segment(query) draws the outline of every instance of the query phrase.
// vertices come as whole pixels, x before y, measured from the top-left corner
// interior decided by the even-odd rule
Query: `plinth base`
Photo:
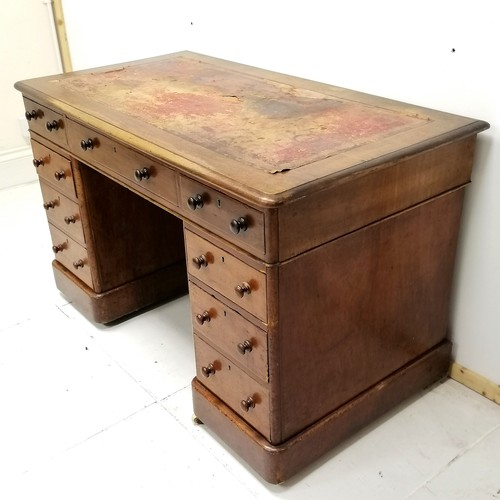
[[[283,482],[310,464],[362,428],[410,396],[423,389],[447,375],[450,364],[451,342],[445,341],[405,366],[295,436],[280,445],[272,445],[251,427],[195,378],[192,382],[194,414],[212,430],[258,473],[267,481],[274,484]]]
[[[97,323],[109,323],[153,304],[187,294],[187,279],[184,259],[183,261],[102,293],[97,293],[82,282],[56,260],[52,263],[56,285],[59,289],[85,317]]]

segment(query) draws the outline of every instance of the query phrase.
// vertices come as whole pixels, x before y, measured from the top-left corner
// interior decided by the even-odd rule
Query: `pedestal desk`
[[[194,413],[268,482],[282,482],[403,399],[446,375],[450,361],[450,343],[447,339],[448,308],[464,187],[469,182],[477,133],[489,127],[487,123],[183,51],[163,57],[20,82],[15,87],[22,92],[55,258],[52,264],[57,286],[91,321],[108,323],[151,304],[189,291],[197,367],[192,385]]]

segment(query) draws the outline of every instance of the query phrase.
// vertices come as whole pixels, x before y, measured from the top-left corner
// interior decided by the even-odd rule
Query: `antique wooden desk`
[[[194,413],[270,483],[282,482],[388,409],[448,373],[451,346],[447,338],[448,307],[464,187],[469,182],[477,133],[489,127],[486,123],[185,52],[148,60],[20,82],[15,87],[23,93],[34,154],[55,254],[53,268],[58,288],[93,321],[107,323],[153,303],[190,291],[197,371],[192,384]]]

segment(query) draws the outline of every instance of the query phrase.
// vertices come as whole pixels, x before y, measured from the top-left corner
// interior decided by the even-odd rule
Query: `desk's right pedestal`
[[[256,420],[258,430],[239,408],[220,399],[201,375],[192,382],[195,414],[269,482],[278,483],[284,481],[361,428],[413,394],[446,376],[449,368],[451,345],[447,338],[448,308],[453,275],[455,251],[464,190],[460,187],[366,226],[267,269],[272,282],[268,286],[268,307],[277,313],[268,330],[269,396],[268,436],[263,436],[261,420]],[[259,411],[258,404],[249,411]]]

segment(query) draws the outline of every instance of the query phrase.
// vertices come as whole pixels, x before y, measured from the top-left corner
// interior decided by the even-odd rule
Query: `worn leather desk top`
[[[458,137],[471,135],[488,127],[484,122],[401,103],[345,89],[267,71],[187,52],[182,52],[147,60],[25,81],[18,87],[24,93],[53,104],[76,120],[98,128],[112,137],[177,166],[209,183],[259,202],[274,205],[312,190],[321,189],[324,184],[343,176],[356,174],[379,164],[416,153],[422,149],[445,143]]]

